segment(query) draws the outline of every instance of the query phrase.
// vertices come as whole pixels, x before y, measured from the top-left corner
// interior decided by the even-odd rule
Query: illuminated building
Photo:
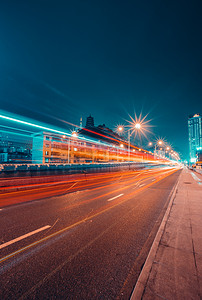
[[[66,137],[58,134],[54,134],[46,132],[38,132],[40,133],[33,134],[33,138],[32,159],[32,163],[38,164],[51,163],[65,163],[72,162],[72,152],[74,151],[71,151],[73,145],[71,142],[70,137]],[[76,148],[76,144],[74,142],[74,148]]]
[[[31,141],[31,137],[29,137],[25,138],[25,136],[11,132],[7,132],[7,134],[4,130],[4,133],[0,132],[0,163],[30,163],[31,161],[31,147],[32,149]]]
[[[117,147],[113,144],[105,143],[94,140],[87,139],[81,136],[73,136],[75,135],[68,136],[47,132],[40,132],[33,135],[32,162],[32,163],[37,164],[56,164],[81,163],[104,162],[115,162],[128,161],[128,154],[127,147],[122,144]],[[133,151],[130,158],[134,161],[140,161],[142,162],[144,158],[147,159],[153,160],[153,156],[146,153],[146,154],[140,151],[139,153]]]
[[[202,170],[202,147],[197,147],[196,158],[197,156],[196,167],[197,168],[201,168]]]
[[[191,163],[195,163],[197,158],[196,153],[197,155],[197,149],[201,147],[202,147],[202,119],[200,115],[199,114],[195,114],[195,115],[189,117],[188,122],[189,143],[189,153],[190,161]]]
[[[62,136],[62,135],[45,132],[41,132],[33,135],[32,161],[32,163],[36,164],[53,163],[62,163],[60,164],[72,163],[100,162],[119,161],[127,160],[127,151],[116,149],[111,145],[90,141],[84,139],[80,139],[74,136]]]

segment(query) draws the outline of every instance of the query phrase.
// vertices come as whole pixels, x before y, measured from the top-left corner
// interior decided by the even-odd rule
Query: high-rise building
[[[202,146],[202,117],[198,114],[193,115],[189,116],[188,123],[189,142],[189,154],[190,162],[195,163],[197,158],[197,152]]]

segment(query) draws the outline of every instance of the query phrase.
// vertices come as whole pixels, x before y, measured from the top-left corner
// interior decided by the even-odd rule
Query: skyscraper
[[[198,114],[193,115],[189,116],[188,123],[189,142],[189,154],[190,162],[196,162],[196,157],[197,151],[199,151],[201,149],[202,145],[202,117]]]

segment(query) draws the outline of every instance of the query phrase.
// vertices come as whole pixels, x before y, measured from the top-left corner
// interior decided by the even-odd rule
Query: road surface
[[[12,191],[0,194],[0,255],[0,279],[1,283],[0,294],[0,299],[129,299],[167,206],[170,193],[178,178],[180,170],[169,167],[146,170],[141,170],[101,174],[95,174],[85,179],[73,180],[55,184],[44,184],[37,187],[31,187],[26,190]]]

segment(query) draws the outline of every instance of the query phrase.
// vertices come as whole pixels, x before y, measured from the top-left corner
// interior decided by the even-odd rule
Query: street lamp
[[[69,136],[68,150],[68,165],[70,162],[70,151],[71,141],[71,137]],[[72,137],[77,137],[78,135],[79,134],[75,131],[74,131],[71,133]]]
[[[131,134],[130,132],[131,130],[135,131],[133,130],[135,129],[139,130],[141,128],[141,124],[139,123],[135,123],[134,128],[133,128],[128,129],[128,159],[130,162],[130,138],[133,132]]]
[[[137,129],[140,129],[141,128],[141,124],[140,123],[136,123],[134,127]]]
[[[162,140],[158,140],[155,144],[154,157],[155,159],[156,157],[156,150],[157,152],[156,148],[159,144],[159,146],[163,145],[163,141]]]
[[[116,131],[120,137],[121,135],[122,137],[122,135],[124,132],[124,126],[123,125],[119,125],[116,127]]]
[[[78,135],[78,133],[74,131],[73,130],[72,135],[73,137],[77,137]]]
[[[123,128],[124,129],[122,125],[119,125],[121,126],[117,126],[119,127],[117,128],[119,132],[123,132]]]

